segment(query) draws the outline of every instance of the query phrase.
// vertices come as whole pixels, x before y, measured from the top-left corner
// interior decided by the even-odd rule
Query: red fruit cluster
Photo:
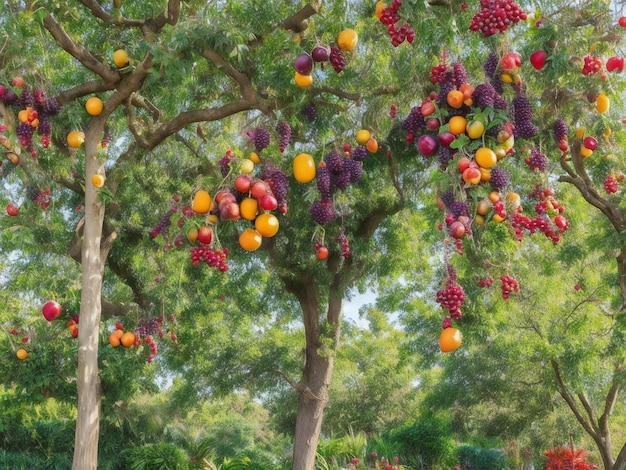
[[[610,175],[607,175],[604,181],[604,188],[607,194],[612,194],[617,192],[619,188],[619,185],[617,180],[613,174],[608,174]]]
[[[345,234],[341,233],[338,237],[335,237],[335,241],[337,241],[340,245],[342,250],[342,254],[344,258],[345,259],[349,258],[350,254],[350,249],[349,242]]]
[[[511,0],[481,0],[480,4],[482,8],[472,19],[470,26],[470,31],[477,31],[486,37],[506,31],[509,26],[527,18],[527,14],[523,11],[517,3]]]
[[[225,272],[229,269],[226,260],[228,253],[228,248],[223,248],[214,250],[208,245],[201,244],[201,245],[192,247],[190,250],[191,260],[192,265],[195,266],[204,261],[211,267],[217,268],[221,272]]]
[[[402,0],[394,0],[392,4],[381,11],[379,18],[380,22],[387,27],[388,34],[391,38],[393,47],[397,47],[406,41],[407,43],[412,44],[415,38],[415,32],[407,22],[398,27],[396,26],[400,22],[401,18],[398,14],[398,10],[402,4]]]
[[[479,279],[478,282],[478,286],[482,288],[486,288],[491,286],[493,282],[493,278],[490,276],[484,279]]]
[[[513,277],[504,275],[500,277],[501,283],[502,298],[505,300],[509,299],[511,293],[519,293],[519,285],[517,281]]]
[[[587,54],[583,59],[583,67],[581,71],[583,75],[587,75],[596,73],[601,71],[603,65],[602,60],[591,55]]]
[[[436,292],[436,300],[442,307],[450,312],[450,318],[461,319],[461,307],[465,300],[465,294],[463,288],[455,282],[448,282],[444,288]]]

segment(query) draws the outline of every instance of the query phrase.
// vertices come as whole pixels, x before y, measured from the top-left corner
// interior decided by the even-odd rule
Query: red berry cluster
[[[506,31],[509,26],[527,18],[527,14],[523,11],[517,3],[511,0],[481,0],[480,4],[482,8],[472,19],[470,26],[470,31],[477,31],[486,37]]]
[[[490,276],[484,279],[479,279],[478,282],[478,286],[481,288],[486,288],[491,286],[493,282],[493,278]]]
[[[402,24],[398,29],[397,24],[401,19],[397,12],[402,4],[402,0],[394,0],[392,4],[381,11],[379,18],[380,22],[387,27],[388,34],[391,38],[393,47],[397,47],[405,41],[410,44],[412,44],[415,38],[415,31],[406,23]]]
[[[342,254],[345,260],[346,259],[350,256],[350,249],[349,242],[345,234],[341,233],[338,237],[335,237],[335,241],[337,241],[340,245],[342,249]]]
[[[38,205],[44,210],[49,206],[50,202],[50,196],[51,192],[50,189],[46,189],[43,191],[35,197],[33,202]]]
[[[583,59],[583,67],[581,71],[583,75],[587,75],[596,73],[601,71],[603,65],[602,60],[591,55],[587,54]]]
[[[463,288],[458,284],[455,281],[447,282],[445,288],[436,292],[436,300],[442,307],[450,312],[450,318],[461,319],[461,306],[463,305],[465,298],[465,294]]]
[[[498,200],[493,206],[495,213],[502,218],[506,218],[507,215],[505,203],[501,200]]]
[[[612,173],[607,176],[604,181],[604,188],[607,194],[613,194],[617,192],[619,188],[619,182],[623,181],[626,177],[623,173],[620,172],[616,175]]]
[[[449,66],[443,61],[436,65],[431,68],[431,72],[430,79],[431,83],[441,83],[447,79],[446,74]]]
[[[150,351],[146,360],[149,363],[153,362],[154,358],[157,354],[158,350],[158,347],[156,341],[151,337],[153,336],[146,336],[145,339],[146,344],[148,344]]]
[[[517,281],[513,277],[504,275],[500,277],[501,283],[502,298],[506,300],[508,299],[511,293],[519,293],[519,285]]]
[[[205,261],[209,266],[217,268],[219,271],[224,272],[228,270],[228,266],[226,262],[226,258],[228,254],[228,248],[225,248],[214,250],[208,245],[201,244],[201,245],[192,247],[190,250],[192,266],[198,265],[201,261]]]

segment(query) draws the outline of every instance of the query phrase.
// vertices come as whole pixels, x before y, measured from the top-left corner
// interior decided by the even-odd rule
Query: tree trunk
[[[293,470],[314,470],[317,447],[320,435],[324,409],[328,402],[328,390],[331,380],[334,363],[334,356],[322,357],[315,352],[307,353],[306,363],[303,373],[302,387],[298,401],[293,457]]]
[[[91,183],[91,176],[102,169],[102,164],[96,156],[98,138],[102,132],[99,126],[91,126],[86,136],[85,152],[86,156],[85,191],[85,211],[81,254],[82,284],[79,328],[78,371],[78,380],[77,384],[78,400],[77,406],[78,410],[75,438],[75,443],[72,470],[97,470],[101,394],[98,364],[99,328],[101,312],[101,293],[105,254],[101,249],[105,206],[98,196],[97,190]]]

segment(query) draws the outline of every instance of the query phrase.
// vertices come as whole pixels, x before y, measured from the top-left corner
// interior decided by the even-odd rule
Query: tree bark
[[[85,184],[85,220],[81,253],[82,281],[78,358],[78,380],[77,384],[78,400],[77,405],[78,409],[72,470],[97,470],[101,395],[98,365],[99,327],[101,312],[101,293],[106,252],[102,251],[102,239],[105,205],[98,197],[97,189],[90,183]],[[90,175],[103,171],[103,165],[96,156],[97,143],[102,132],[104,125],[91,125],[87,131],[85,142],[85,181],[90,181]]]

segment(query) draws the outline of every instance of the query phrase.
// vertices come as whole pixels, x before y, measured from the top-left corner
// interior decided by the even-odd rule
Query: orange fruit
[[[494,204],[500,201],[500,193],[497,191],[492,191],[488,196],[489,200]]]
[[[485,168],[490,168],[497,164],[497,159],[496,155],[494,151],[487,147],[480,147],[476,152],[474,157],[476,162],[480,167]]]
[[[121,342],[121,338],[123,334],[124,334],[122,330],[118,329],[116,329],[109,335],[108,340],[110,345],[114,347],[116,347],[120,346]]]
[[[16,355],[18,359],[23,360],[24,360],[29,357],[29,354],[25,349],[21,348],[16,351]]]
[[[451,352],[457,349],[461,346],[462,342],[462,336],[461,331],[453,327],[449,327],[451,328],[446,328],[441,332],[439,340],[440,348],[442,352]]]
[[[316,166],[313,157],[309,154],[303,153],[299,153],[293,160],[292,165],[293,169],[294,177],[298,182],[303,183],[307,183],[311,181],[315,178],[316,174]]]
[[[246,198],[241,201],[240,206],[240,213],[241,217],[245,219],[250,221],[255,220],[258,210],[258,203],[257,199],[249,197],[251,198]]]
[[[303,88],[311,86],[313,82],[313,78],[312,75],[304,75],[297,72],[295,72],[295,77],[294,77],[296,85]]]
[[[116,66],[120,68],[127,66],[129,63],[129,59],[128,55],[125,50],[121,49],[117,50],[113,53],[113,61]]]
[[[337,43],[340,49],[346,51],[351,51],[357,47],[358,41],[358,35],[354,30],[350,29],[345,29],[339,33],[337,40]]]
[[[447,95],[447,101],[450,106],[454,108],[460,108],[463,106],[464,96],[463,92],[462,92],[458,90],[451,90]]]
[[[465,117],[458,115],[454,115],[456,116],[451,117],[448,123],[450,130],[451,134],[458,135],[464,133],[467,125],[467,121]]]
[[[28,109],[24,109],[18,112],[18,119],[20,122],[21,123],[27,123],[29,119],[30,112]]]
[[[506,217],[504,217],[496,213],[492,217],[492,221],[497,222],[495,223],[500,223],[505,220]]]
[[[482,167],[479,168],[481,175],[481,181],[489,181],[491,178],[491,172],[489,169]]]
[[[84,143],[85,135],[83,132],[79,131],[71,131],[67,136],[67,143],[70,148],[77,148]]]
[[[252,152],[248,155],[248,159],[254,163],[254,164],[258,164],[262,162],[261,161],[259,156],[256,152]]]
[[[240,234],[239,239],[239,243],[242,248],[247,251],[253,251],[257,249],[261,246],[262,242],[262,235],[256,230],[251,228],[247,228]]]
[[[600,92],[596,98],[596,109],[598,113],[602,113],[607,112],[610,108],[610,100],[608,96],[604,93]]]
[[[355,137],[357,142],[361,145],[366,145],[370,138],[371,138],[371,134],[369,130],[365,129],[362,129],[357,132]]]
[[[187,238],[190,243],[193,244],[195,243],[198,237],[198,228],[194,227],[191,227],[187,232]]]
[[[103,108],[103,102],[97,97],[90,97],[87,101],[85,105],[86,110],[90,115],[94,116],[98,115],[102,112]]]
[[[257,217],[255,221],[255,225],[256,231],[264,237],[272,237],[278,232],[279,228],[279,222],[276,216],[270,213],[263,213]]]
[[[381,0],[378,0],[375,6],[375,15],[379,20],[382,16],[382,13],[385,8],[386,8],[386,4]]]
[[[593,153],[593,151],[583,145],[582,145],[580,149],[580,152],[581,156],[586,157],[590,157]]]
[[[132,332],[128,331],[123,333],[120,339],[121,344],[125,347],[127,348],[133,346],[135,342],[136,338],[136,335]]]
[[[104,176],[103,176],[99,174],[94,174],[91,179],[92,184],[97,188],[101,188],[104,184],[105,180]]]
[[[377,140],[373,138],[370,138],[367,143],[366,145],[366,149],[370,152],[372,153],[376,153],[377,152],[379,147],[378,144]]]
[[[199,214],[205,214],[209,212],[212,205],[212,201],[211,197],[207,191],[200,189],[195,193],[191,208],[195,212]]]
[[[476,210],[477,214],[481,215],[482,216],[487,215],[491,209],[492,205],[491,201],[487,198],[485,198],[480,200],[477,204]]]

